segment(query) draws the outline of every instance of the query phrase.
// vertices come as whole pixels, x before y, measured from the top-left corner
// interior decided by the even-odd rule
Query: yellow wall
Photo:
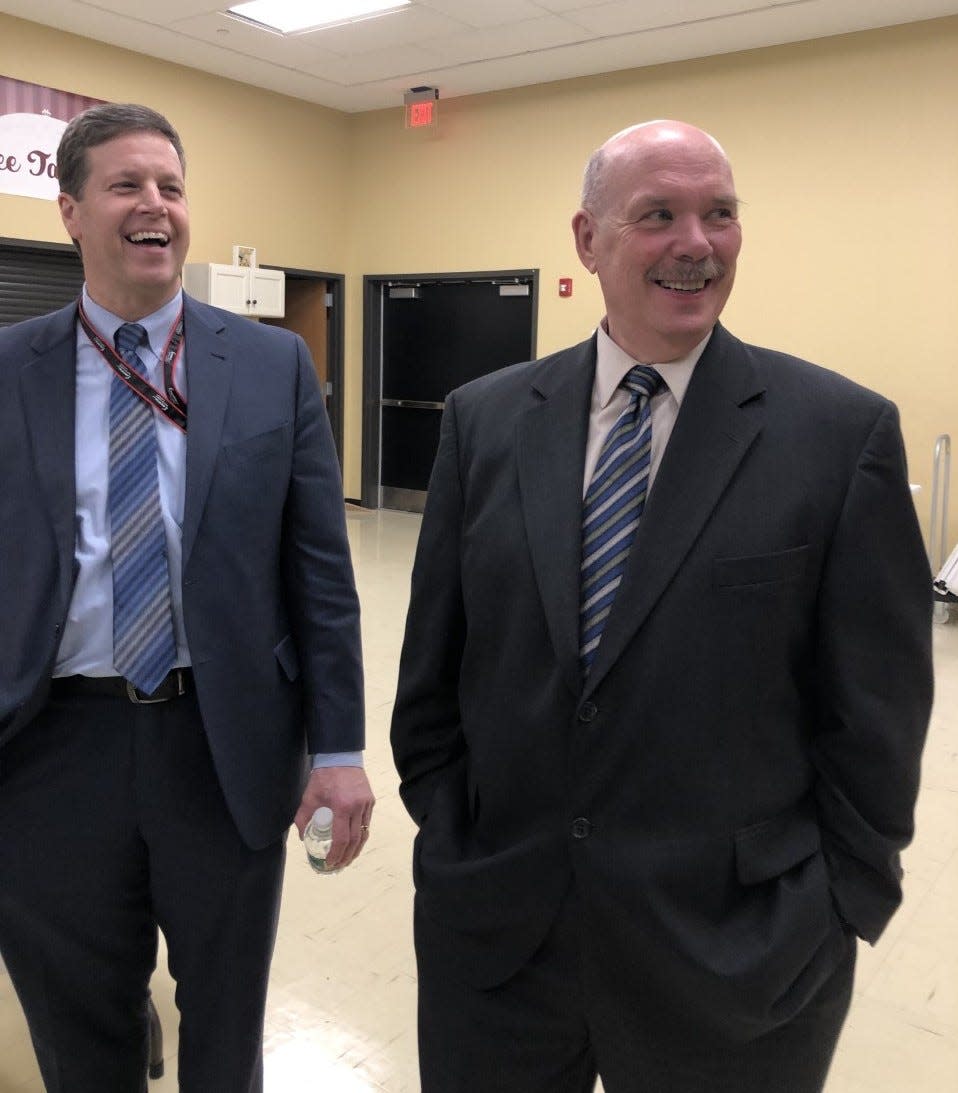
[[[725,322],[740,337],[809,357],[890,395],[901,407],[912,479],[925,485],[917,504],[926,528],[934,437],[948,430],[958,439],[958,383],[952,374],[958,339],[958,270],[952,258],[958,239],[958,18],[441,102],[439,137],[403,131],[399,109],[348,116],[0,16],[0,73],[108,99],[145,101],[171,116],[186,142],[194,226],[193,260],[228,259],[231,242],[254,243],[262,261],[347,274],[346,494],[360,496],[362,275],[536,267],[541,270],[540,353],[583,338],[602,313],[595,285],[577,263],[568,227],[585,158],[607,135],[635,121],[662,116],[680,117],[709,129],[723,142],[732,160],[744,209],[745,244]],[[0,198],[0,235],[61,240],[52,209],[28,199]],[[572,300],[557,298],[559,276],[576,278]],[[958,512],[953,512],[948,542],[958,539]]]

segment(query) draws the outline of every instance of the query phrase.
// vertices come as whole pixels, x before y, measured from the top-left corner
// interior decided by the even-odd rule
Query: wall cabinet
[[[210,263],[189,263],[184,266],[183,279],[184,288],[189,294],[202,301],[235,313],[258,317],[283,317],[285,312],[285,274],[278,270]]]

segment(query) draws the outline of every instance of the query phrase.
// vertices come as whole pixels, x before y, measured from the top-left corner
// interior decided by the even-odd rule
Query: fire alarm
[[[559,297],[571,297],[573,290],[573,283],[572,278],[559,278]]]

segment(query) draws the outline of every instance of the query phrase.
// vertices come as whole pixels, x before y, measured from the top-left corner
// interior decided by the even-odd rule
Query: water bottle
[[[328,874],[339,872],[339,868],[331,869],[327,867],[326,860],[332,841],[332,825],[333,815],[331,809],[323,805],[315,811],[304,832],[303,840],[309,863],[315,872]]]

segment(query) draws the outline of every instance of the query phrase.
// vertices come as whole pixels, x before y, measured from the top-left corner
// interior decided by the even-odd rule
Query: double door
[[[421,511],[425,501],[428,481],[438,444],[441,416],[447,394],[461,384],[510,364],[532,358],[535,352],[535,271],[522,271],[508,275],[458,276],[418,281],[394,281],[381,284],[381,386],[378,409],[380,447],[378,500],[382,507]]]

